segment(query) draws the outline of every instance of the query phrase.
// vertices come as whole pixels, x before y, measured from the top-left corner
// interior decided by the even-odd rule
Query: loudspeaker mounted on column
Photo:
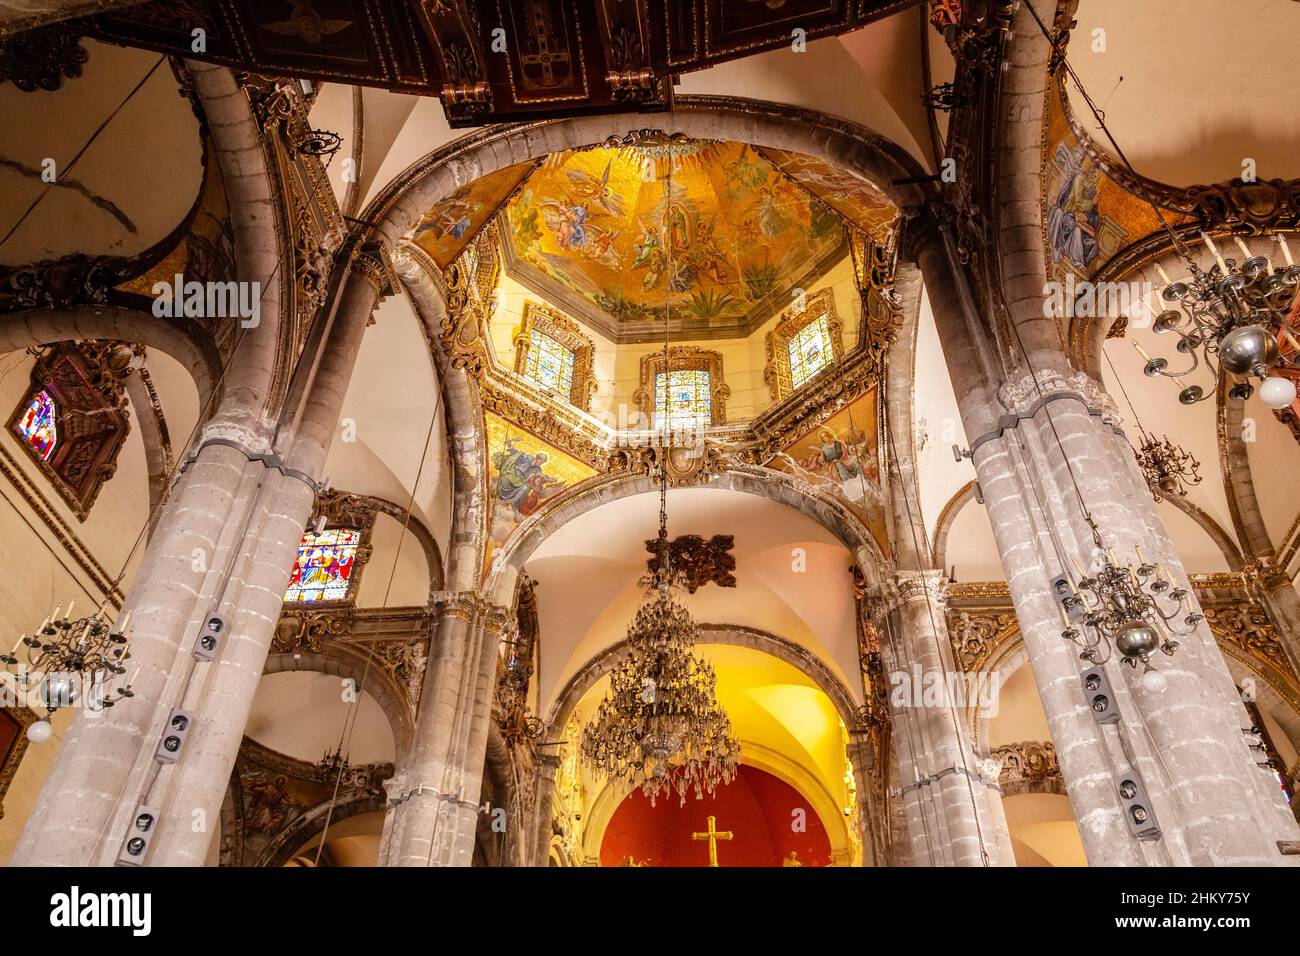
[[[118,855],[117,864],[128,866],[142,866],[146,856],[161,813],[155,808],[140,806],[135,811],[128,831]]]
[[[1135,773],[1122,777],[1119,787],[1119,791],[1129,829],[1136,838],[1144,840],[1152,840],[1158,838],[1161,832],[1155,818],[1154,810],[1141,783]]]
[[[1120,720],[1116,697],[1102,667],[1093,667],[1084,671],[1081,676],[1085,697],[1097,723],[1114,723]]]
[[[179,709],[173,709],[170,713],[161,738],[155,752],[155,758],[162,763],[174,763],[178,760],[188,734],[192,720],[192,716],[189,712]]]
[[[224,636],[224,619],[217,615],[211,615],[205,623],[197,639],[193,653],[194,661],[211,661],[217,654]]]

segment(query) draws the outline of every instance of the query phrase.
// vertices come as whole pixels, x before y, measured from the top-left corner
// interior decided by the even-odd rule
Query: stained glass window
[[[710,371],[701,369],[658,372],[655,378],[655,420],[658,425],[671,429],[710,427],[712,423],[712,393]]]
[[[15,428],[20,436],[35,452],[43,461],[49,461],[55,449],[58,439],[56,425],[56,411],[53,399],[47,391],[40,391],[32,399],[15,424]]]
[[[285,598],[285,602],[309,602],[339,600],[347,597],[357,550],[362,537],[359,530],[338,528],[319,532],[307,531],[303,535]]]
[[[574,352],[550,336],[533,328],[529,334],[529,344],[524,372],[526,376],[546,388],[561,394],[567,399],[571,396],[575,359]]]
[[[792,387],[797,388],[832,362],[833,356],[832,344],[826,314],[824,313],[803,326],[788,343]]]

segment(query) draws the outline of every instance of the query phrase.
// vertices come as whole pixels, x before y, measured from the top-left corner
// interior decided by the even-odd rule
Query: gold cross
[[[735,837],[731,831],[717,831],[716,826],[716,820],[715,816],[709,816],[707,820],[708,826],[707,832],[692,832],[692,839],[696,841],[709,840],[709,867],[719,867],[717,853],[717,840],[723,840],[730,841]]]

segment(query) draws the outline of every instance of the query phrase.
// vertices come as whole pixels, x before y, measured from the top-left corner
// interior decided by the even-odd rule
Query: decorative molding
[[[1039,369],[1031,375],[1027,374],[1001,385],[997,396],[1009,413],[1017,415],[1023,414],[1042,398],[1065,394],[1077,395],[1089,409],[1099,412],[1104,423],[1118,425],[1122,419],[1115,404],[1102,385],[1082,371],[1075,371],[1068,375],[1054,369]]]
[[[991,750],[990,757],[998,761],[1000,766],[998,781],[1004,797],[1030,793],[1042,793],[1064,795],[1066,791],[1054,745],[1049,741],[1024,741],[997,747]]]
[[[901,603],[915,600],[924,600],[942,607],[946,604],[948,597],[948,584],[942,571],[935,569],[928,569],[917,571],[898,571],[895,576],[898,598]]]
[[[737,559],[730,553],[734,546],[734,536],[717,534],[706,540],[700,535],[683,535],[669,541],[669,566],[674,576],[682,575],[684,588],[692,595],[706,583],[714,583],[723,588],[734,588],[738,585],[734,573]],[[660,539],[646,539],[645,548],[653,556],[646,561],[650,575],[657,575],[660,569]]]
[[[778,401],[795,391],[788,344],[807,326],[825,315],[832,349],[831,361],[800,386],[843,359],[843,325],[836,312],[832,288],[825,288],[806,300],[804,308],[796,312],[793,305],[782,312],[775,327],[767,333],[765,340],[766,358],[764,381],[768,384],[773,400]]]
[[[20,91],[30,93],[38,90],[53,92],[59,89],[65,79],[73,79],[82,76],[82,67],[88,60],[88,52],[81,44],[81,37],[59,26],[48,26],[0,37],[0,83],[11,82]]]
[[[956,664],[964,671],[973,673],[982,670],[985,664],[999,655],[1009,642],[1020,637],[1019,622],[1013,610],[995,610],[985,613],[963,610],[954,611],[950,609],[947,614],[948,633]]]
[[[92,586],[104,594],[115,608],[121,608],[124,595],[120,587],[114,587],[114,580],[108,571],[95,557],[93,553],[59,514],[53,503],[42,493],[18,461],[4,447],[0,446],[0,472],[13,486],[32,511],[46,526],[66,551],[86,574]]]
[[[0,820],[4,816],[3,799],[14,778],[29,745],[29,741],[26,735],[27,728],[38,720],[38,715],[30,709],[20,706],[7,706],[0,709],[0,722],[12,723],[14,734],[13,740],[0,755]]]

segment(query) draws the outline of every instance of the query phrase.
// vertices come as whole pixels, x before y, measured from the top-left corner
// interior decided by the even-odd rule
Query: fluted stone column
[[[949,674],[965,677],[954,669],[943,610],[945,599],[941,571],[900,572],[898,576],[898,602],[883,650],[888,678],[893,748],[897,760],[913,865],[960,866],[1015,865],[995,773],[985,773],[986,762],[976,754],[966,719],[965,681],[949,680]]]
[[[409,766],[405,772],[405,789],[392,798],[383,866],[470,866],[472,860],[500,637],[507,622],[506,610],[483,602],[475,592],[460,592],[443,602],[426,670]]]
[[[1000,373],[1001,362],[992,355],[965,274],[956,263],[951,225],[941,214],[912,232],[912,247],[929,291],[974,463],[1035,678],[1088,860],[1095,865],[1157,865],[1300,864],[1300,858],[1280,856],[1276,842],[1300,837],[1277,789],[1255,763],[1240,730],[1250,724],[1209,629],[1202,623],[1174,656],[1157,662],[1170,681],[1163,696],[1142,689],[1137,672],[1113,660],[1106,666],[1123,717],[1117,725],[1096,724],[1082,694],[1078,648],[1063,639],[1060,609],[1050,583],[1074,559],[1089,565],[1094,546],[1083,508],[1095,519],[1106,546],[1128,555],[1139,544],[1148,559],[1163,562],[1177,580],[1187,580],[1107,399],[1098,385],[1072,369],[1064,353],[1051,351],[1037,326],[1030,351],[1037,373]],[[1119,777],[1136,769],[1141,775],[1164,835],[1157,841],[1139,841],[1130,834],[1118,792]],[[1035,304],[1022,274],[1009,322],[1041,323],[1042,296]]]
[[[363,333],[379,296],[378,270],[374,262],[359,262],[351,277],[342,267],[339,306],[321,343],[322,354],[296,428],[283,432],[284,473],[248,456],[271,451],[269,434],[260,448],[202,444],[193,465],[179,477],[123,606],[132,613],[132,667],[139,667],[134,698],[98,714],[82,710],[72,725],[12,859],[18,865],[112,865],[139,805],[161,811],[146,862],[150,865],[203,865],[282,604],[298,543],[311,513],[315,492],[311,481],[323,465]],[[153,755],[168,714],[175,707],[192,713],[189,736],[179,762],[161,766]],[[214,662],[196,663],[191,656],[201,626],[214,612],[225,619],[225,640]]]

